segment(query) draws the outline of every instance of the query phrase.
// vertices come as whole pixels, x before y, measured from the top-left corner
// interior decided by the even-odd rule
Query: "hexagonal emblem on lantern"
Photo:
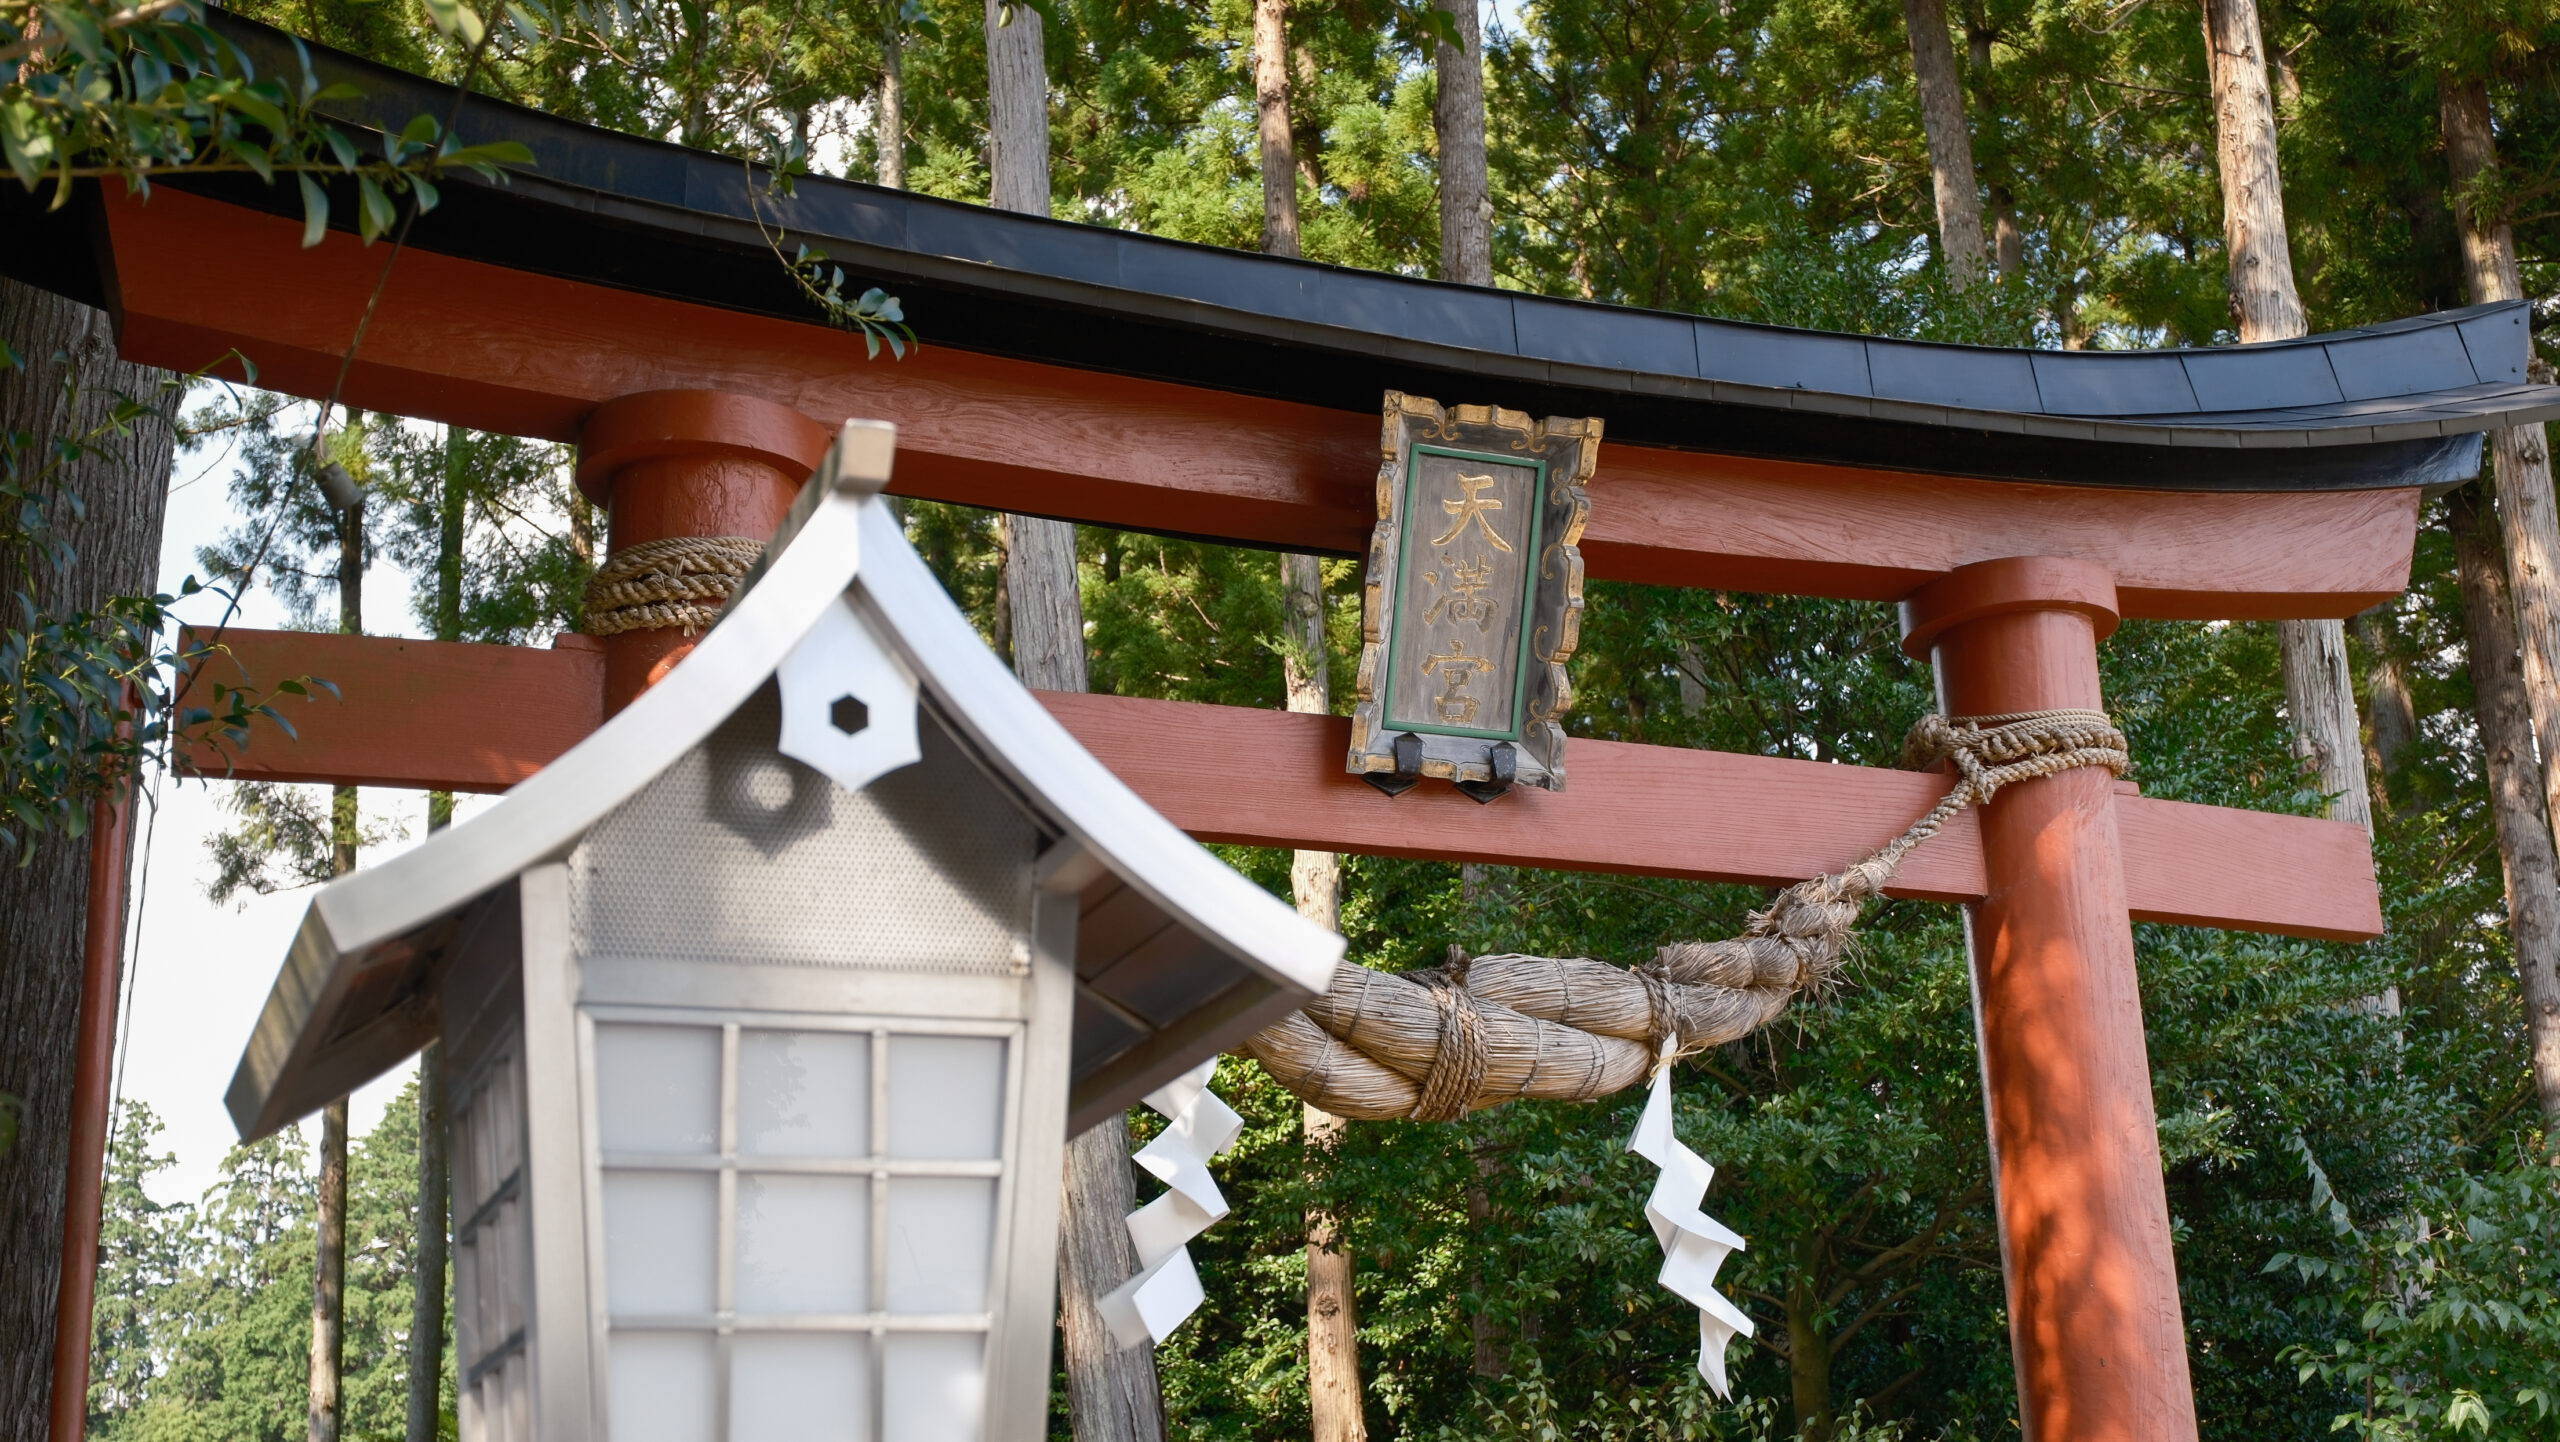
[[[1393,796],[1429,777],[1446,779],[1479,802],[1490,802],[1517,783],[1561,790],[1565,780],[1563,716],[1573,696],[1564,666],[1578,643],[1584,573],[1578,543],[1589,515],[1585,484],[1596,466],[1601,419],[1533,418],[1497,407],[1455,406],[1390,391],[1385,401],[1376,522],[1363,587],[1363,643],[1346,768]]]
[[[441,1038],[452,1128],[456,1343],[463,1438],[551,1442],[1028,1441],[1045,1433],[1063,1142],[1323,991],[1343,945],[1177,832],[1083,750],[991,654],[910,548],[884,503],[893,431],[852,423],[716,626],[666,679],[488,811],[317,892],[229,1091],[243,1137],[275,1131]]]

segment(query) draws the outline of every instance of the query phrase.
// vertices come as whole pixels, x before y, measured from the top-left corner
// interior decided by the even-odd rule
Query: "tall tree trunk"
[[[2244,343],[2294,338],[2307,332],[2291,264],[2280,179],[2276,125],[2255,0],[2203,0],[2203,21],[2217,129],[2217,148],[2224,208],[2229,302]]]
[[[1970,134],[1943,0],[1904,0],[1906,23],[1931,167],[1941,250],[1950,284],[1960,291],[1982,277],[1987,254]]]
[[[1998,34],[1977,12],[1967,16],[1967,71],[1975,80],[1976,110],[1986,135],[1997,137],[1996,118],[2001,112],[1993,62],[1993,47]],[[1991,253],[1998,274],[2004,280],[2024,270],[2024,242],[2013,189],[2005,180],[1994,178],[1986,186],[1991,212],[1992,234]],[[1996,176],[2005,169],[1996,150],[1989,168]]]
[[[991,177],[990,203],[996,208],[1045,216],[1051,214],[1047,88],[1042,16],[1027,4],[1006,4],[1004,0],[985,0],[984,19],[989,91],[989,158]]]
[[[2448,501],[2448,523],[2455,537],[2476,711],[2485,752],[2495,828],[2505,873],[2511,940],[2526,1016],[2532,1071],[2549,1144],[2560,1151],[2560,969],[2560,870],[2547,821],[2511,606],[2494,526],[2473,486],[2456,492]]]
[[[1301,254],[1294,131],[1292,127],[1287,25],[1289,0],[1254,0],[1254,56],[1264,218],[1263,250],[1270,254],[1295,257]]]
[[[1329,1209],[1313,1206],[1305,1214],[1310,1412],[1312,1442],[1367,1442],[1359,1369],[1353,1256],[1340,1245],[1339,1221]],[[1285,609],[1283,663],[1289,711],[1323,715],[1331,710],[1320,561],[1311,555],[1284,554],[1281,558]],[[1340,864],[1333,852],[1302,850],[1294,852],[1291,875],[1294,900],[1300,915],[1331,931],[1339,928]],[[1309,1104],[1302,1108],[1302,1139],[1309,1152],[1329,1152],[1345,1131],[1346,1122]],[[1293,165],[1279,172],[1294,179]]]
[[[876,174],[880,185],[898,190],[906,187],[904,158],[903,53],[903,0],[883,0],[882,73],[875,117]]]
[[[446,1274],[449,1254],[450,1160],[440,1043],[430,1042],[421,1052],[417,1076],[418,1147],[412,1320],[409,1340],[406,1442],[438,1442],[440,1427],[447,1313]],[[460,641],[465,540],[469,495],[456,431],[446,427],[440,480],[434,638],[441,641]],[[428,794],[428,827],[431,833],[451,825],[454,804],[450,792]]]
[[[1061,1306],[1074,1435],[1081,1442],[1154,1442],[1164,1436],[1161,1395],[1150,1349],[1116,1350],[1098,1310],[1097,1299],[1136,1271],[1136,1257],[1123,1220],[1135,1204],[1125,1116],[1093,1127],[1068,1143],[1060,1269]],[[1019,676],[1034,688],[1083,691],[1088,683],[1073,525],[1035,517],[1009,516],[1004,520],[1003,625]],[[984,31],[988,58],[991,200],[997,208],[1040,215],[1050,214],[1047,83],[1041,15],[1027,5],[984,0]]]
[[[1434,119],[1439,155],[1439,195],[1443,279],[1480,286],[1491,286],[1490,233],[1492,210],[1489,193],[1481,29],[1478,0],[1433,0],[1434,7],[1450,17],[1464,49],[1435,44],[1437,86]]]
[[[2294,338],[2308,330],[2291,266],[2282,197],[2275,117],[2255,0],[2203,0],[2203,23],[2216,118],[2218,159],[2224,206],[2229,298],[2243,343]],[[2278,623],[2288,709],[2295,732],[2296,753],[2330,801],[2331,817],[2373,826],[2342,621],[2324,619]]]
[[[1151,1348],[1116,1348],[1098,1309],[1098,1299],[1135,1273],[1139,1264],[1124,1221],[1136,1203],[1125,1115],[1095,1126],[1071,1139],[1067,1147],[1060,1269],[1061,1304],[1073,1434],[1078,1442],[1157,1442],[1165,1436],[1161,1396]],[[1040,518],[1011,515],[1006,563],[1015,668],[1025,684],[1042,690],[1084,691],[1088,680],[1073,525]]]
[[[2546,812],[2560,825],[2560,725],[2560,508],[2556,508],[2546,426],[2536,424],[2492,432],[2490,442],[2507,568],[2515,597],[2525,685],[2543,762]],[[2486,84],[2438,79],[2440,110],[2464,259],[2467,296],[2475,304],[2524,298],[2511,224],[2501,215],[2478,215],[2470,202],[2471,187],[2498,168]]]
[[[310,1442],[338,1442],[342,1423],[343,1320],[347,1171],[348,1098],[342,1097],[328,1104],[323,1113],[315,1231],[316,1259],[309,1362],[308,1435]]]
[[[2356,620],[2358,638],[2369,653],[2367,714],[2369,721],[2368,774],[2381,805],[2386,808],[2405,805],[2408,799],[2392,791],[2401,758],[2417,737],[2417,725],[2406,660],[2400,653],[2380,607],[2361,614]]]
[[[1474,1268],[1470,1281],[1480,1298],[1490,1298],[1497,1283],[1486,1271],[1484,1244],[1494,1233],[1499,1220],[1492,1187],[1500,1171],[1499,1152],[1489,1137],[1479,1134],[1471,1141],[1472,1174],[1464,1193],[1470,1228],[1477,1240]],[[1507,1374],[1511,1343],[1499,1316],[1492,1307],[1481,1302],[1470,1318],[1473,1374],[1490,1380]],[[1477,863],[1461,863],[1459,870],[1461,901],[1471,929],[1504,888],[1493,868]],[[1460,949],[1452,947],[1453,960]]]
[[[1832,1389],[1832,1346],[1820,1323],[1825,1309],[1819,1288],[1813,1283],[1818,1269],[1810,1239],[1800,1248],[1789,1284],[1785,1305],[1791,1401],[1800,1442],[1826,1442],[1832,1435],[1837,1421]]]
[[[0,1095],[14,1100],[18,1125],[15,1143],[0,1153],[0,1439],[41,1439],[48,1430],[75,1039],[78,1031],[88,885],[88,841],[55,835],[32,839],[25,859],[0,858]],[[63,517],[75,557],[67,569],[22,572],[0,555],[0,595],[9,629],[23,624],[13,599],[23,586],[47,617],[94,608],[112,596],[150,593],[156,576],[174,438],[168,426],[147,422],[67,470],[64,485],[86,503],[83,518]],[[0,369],[0,432],[27,433],[40,456],[53,441],[90,434],[106,424],[120,394],[156,405],[165,373],[119,361],[106,314],[12,280],[0,279],[0,337],[21,359],[20,369]],[[81,385],[76,400],[66,405],[59,354]]]
[[[343,1095],[324,1109],[316,1213],[316,1261],[309,1362],[308,1436],[311,1442],[337,1442],[343,1426],[344,1303],[349,1103]],[[341,634],[363,634],[362,596],[365,518],[362,500],[341,514],[338,576]],[[354,786],[337,786],[332,793],[333,872],[341,877],[357,869],[359,837],[359,792]]]
[[[2280,622],[2281,662],[2296,755],[2304,769],[2330,798],[2328,813],[2334,819],[2354,822],[2371,831],[2373,824],[2355,696],[2343,621]]]

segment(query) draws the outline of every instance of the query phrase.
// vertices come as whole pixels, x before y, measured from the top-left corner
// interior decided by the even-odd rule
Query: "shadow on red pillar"
[[[2191,1442],[2197,1434],[2110,775],[2085,768],[2005,787],[1984,809],[1980,826],[1989,893],[1968,911],[1968,940],[2022,1422],[2028,1442]],[[2095,648],[2118,624],[2113,579],[2094,564],[2049,557],[1982,562],[1951,572],[1904,602],[1905,650],[1935,664],[1941,705],[1949,715],[1978,716],[2051,709],[2104,709]]]
[[[795,410],[756,397],[720,391],[668,390],[622,396],[597,408],[581,428],[577,483],[584,495],[609,511],[609,554],[668,537],[744,537],[762,542],[775,532],[800,488],[825,454],[833,432]],[[676,627],[622,632],[599,640],[605,660],[604,715],[614,714],[680,661],[695,640]]]

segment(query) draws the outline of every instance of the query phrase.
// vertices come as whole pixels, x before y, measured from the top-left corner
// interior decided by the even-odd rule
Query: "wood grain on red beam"
[[[833,329],[626,292],[412,250],[393,272],[347,382],[346,403],[488,430],[570,441],[601,401],[666,387],[732,390],[789,405],[830,427],[848,416],[891,420],[901,427],[896,493],[1106,525],[1348,555],[1366,550],[1380,437],[1376,416],[927,346],[902,361],[865,361],[858,339]],[[1960,564],[2015,555],[2079,556],[2109,568],[2127,616],[2252,619],[2351,615],[2404,587],[2415,530],[2417,491],[2222,493],[2137,491],[1946,478],[1610,444],[1603,447],[1584,550],[1592,578],[1894,602]],[[310,397],[328,393],[347,337],[380,275],[379,255],[339,232],[303,251],[299,223],[163,188],[144,199],[109,197],[121,344],[126,357],[187,372],[221,363],[235,348],[257,366],[260,385]],[[199,285],[197,257],[224,254],[227,284]]]
[[[1132,698],[1040,693],[1040,699],[1086,747],[1175,824],[1203,840],[1778,886],[1843,866],[1897,833],[1944,793],[1945,776],[1578,738],[1571,744],[1566,792],[1522,790],[1483,806],[1433,783],[1392,799],[1342,771],[1348,722],[1339,718]],[[231,758],[236,777],[485,792],[506,790],[599,725],[601,668],[594,653],[235,629],[202,681],[241,684],[241,666],[263,686],[301,674],[329,678],[345,698],[281,702],[299,738],[258,722],[251,745]],[[2130,907],[2136,918],[2351,941],[2381,934],[2379,899],[2364,831],[2343,823],[2157,800],[2120,790],[2116,797]],[[1981,899],[1985,886],[1976,821],[1968,812],[1906,859],[1895,894],[1956,903]],[[182,763],[204,774],[223,775],[221,756],[198,748]]]
[[[603,655],[578,637],[563,649],[446,643],[395,638],[235,629],[220,634],[220,653],[200,662],[185,704],[221,711],[215,686],[246,687],[255,698],[269,698],[278,681],[315,678],[337,688],[338,696],[315,684],[307,698],[273,694],[270,702],[294,730],[291,736],[263,717],[252,723],[250,744],[233,750],[200,733],[180,757],[181,768],[204,776],[474,792],[502,792],[528,777],[594,731],[602,721]],[[214,640],[212,633],[189,628],[181,636],[185,648]]]

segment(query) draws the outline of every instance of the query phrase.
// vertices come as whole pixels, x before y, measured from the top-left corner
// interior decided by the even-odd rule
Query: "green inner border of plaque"
[[[1414,526],[1414,490],[1418,483],[1417,457],[1428,454],[1505,466],[1528,466],[1533,469],[1531,527],[1527,537],[1527,572],[1520,612],[1520,634],[1510,715],[1514,724],[1506,731],[1394,721],[1401,671],[1396,652],[1401,632],[1391,635],[1384,663],[1387,674],[1378,725],[1383,733],[1412,732],[1518,742],[1524,729],[1525,695],[1530,669],[1533,614],[1539,598],[1538,562],[1542,553],[1544,512],[1550,463],[1544,457],[1525,457],[1414,443],[1406,448],[1401,489],[1397,583],[1390,611],[1399,616],[1403,613],[1418,528]]]

